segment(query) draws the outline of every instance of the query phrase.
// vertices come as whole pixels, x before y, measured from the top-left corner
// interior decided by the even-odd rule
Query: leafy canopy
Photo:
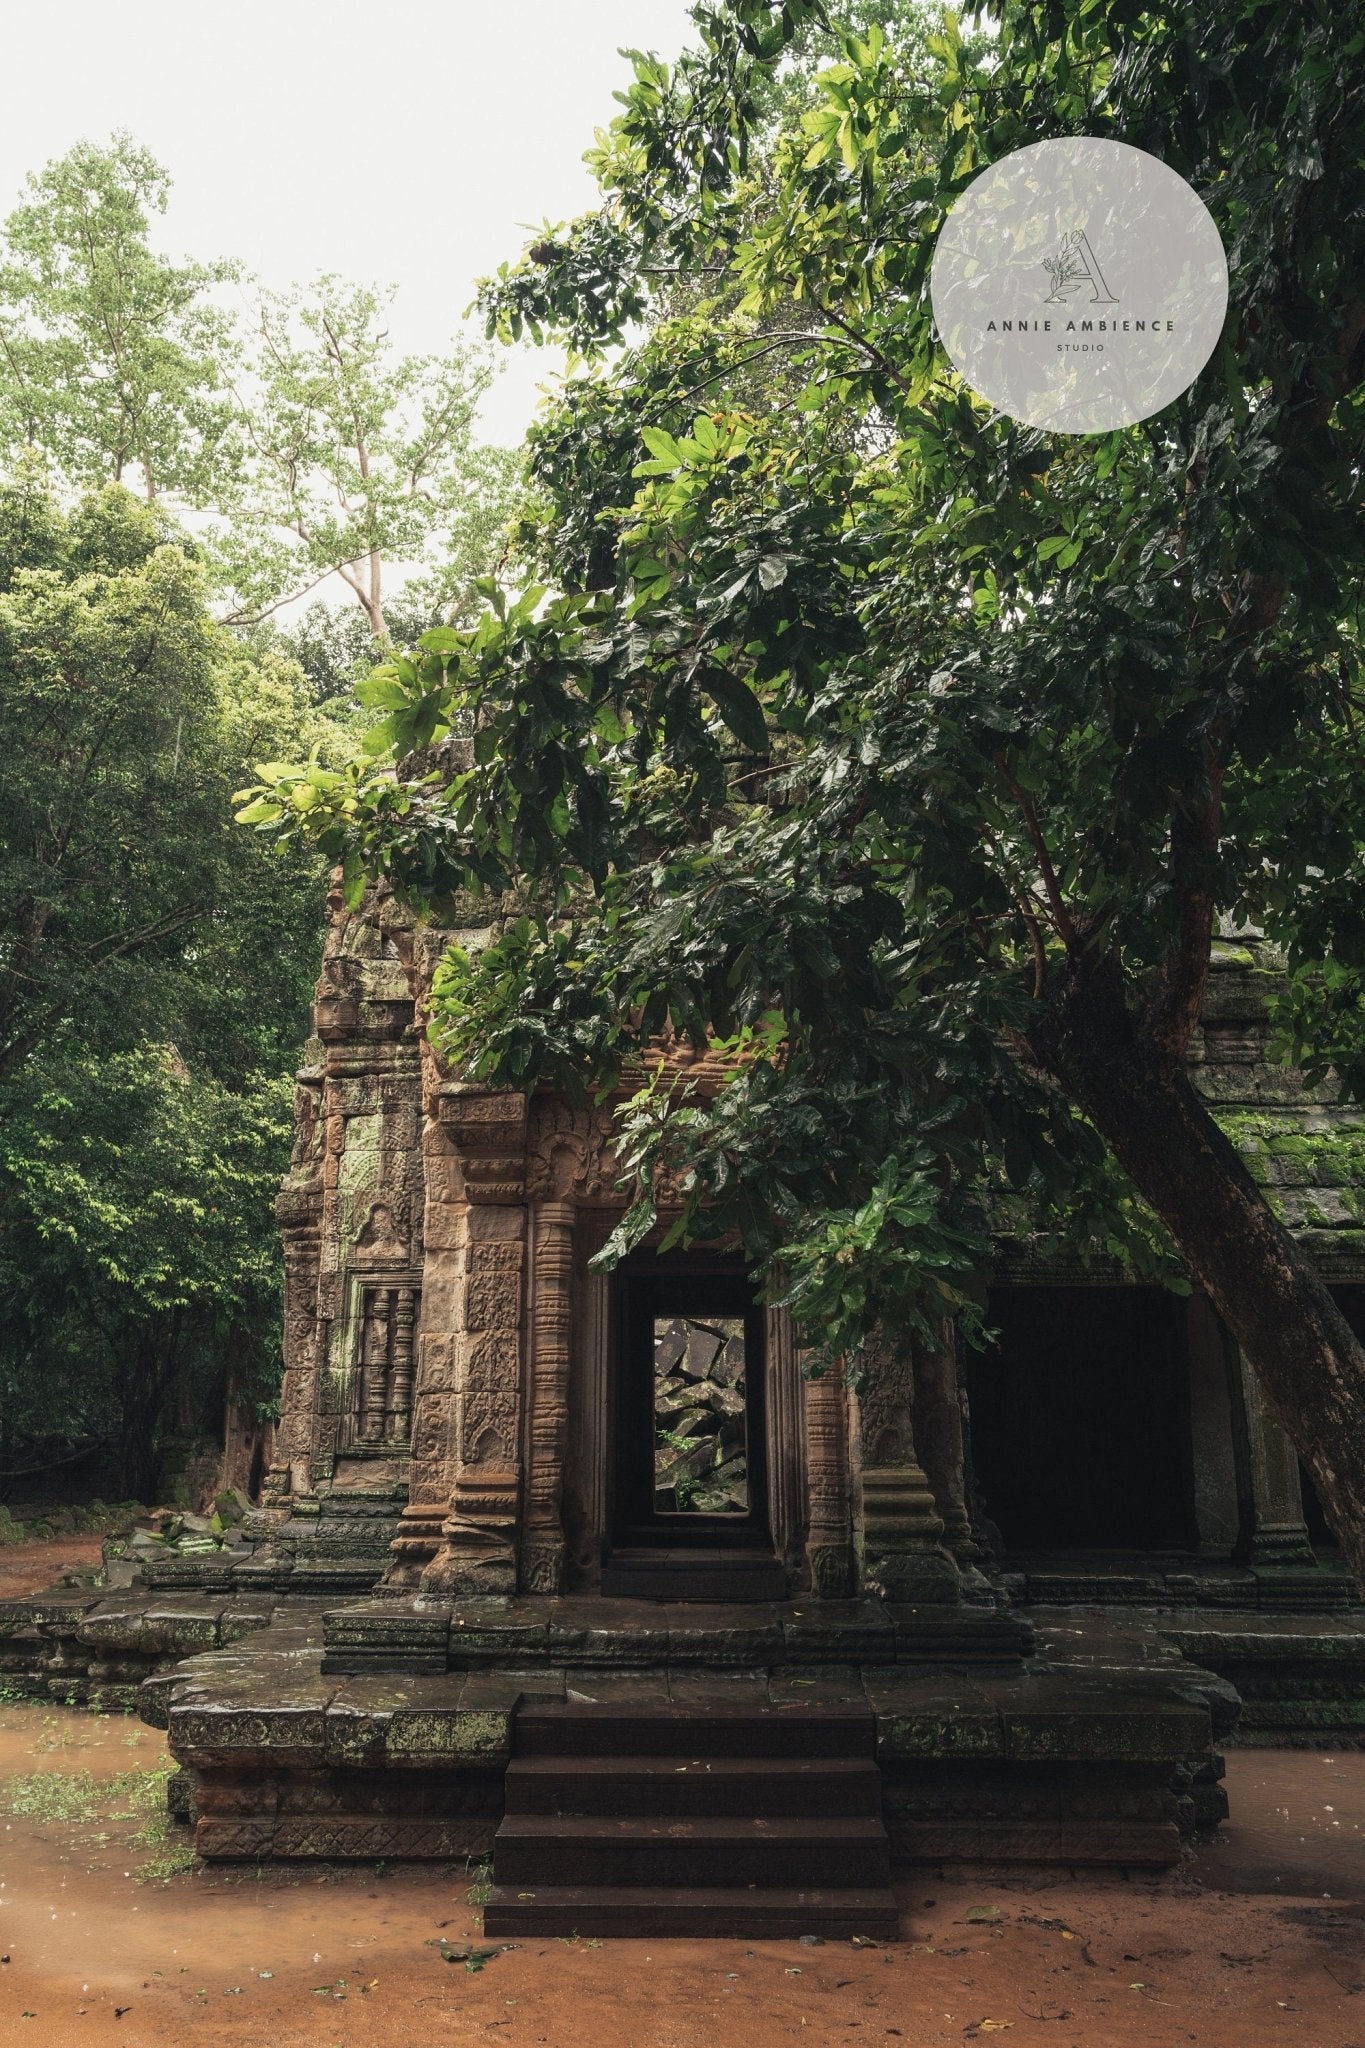
[[[1360,29],[1317,0],[1249,0],[1238,8],[1011,0],[985,10],[995,34],[965,42],[951,14],[924,41],[848,31],[807,97],[773,93],[773,71],[796,37],[829,28],[817,5],[736,0],[695,10],[701,46],[674,66],[636,52],[622,112],[595,148],[599,210],[538,240],[485,288],[490,330],[568,340],[579,366],[532,440],[533,500],[520,536],[535,579],[515,597],[493,588],[473,629],[430,634],[366,686],[378,720],[365,758],[329,780],[275,768],[245,815],[265,831],[307,831],[360,882],[378,873],[436,912],[470,886],[500,899],[492,944],[448,959],[435,998],[447,1049],[474,1074],[513,1085],[618,1081],[659,1033],[730,1048],[734,1071],[718,1095],[655,1076],[626,1110],[622,1152],[639,1188],[616,1252],[653,1225],[657,1169],[682,1177],[687,1232],[740,1229],[755,1253],[786,1259],[798,1307],[837,1353],[880,1314],[921,1329],[980,1298],[991,1224],[1015,1201],[1102,1251],[1161,1258],[1058,1063],[1074,991],[1104,972],[1149,1043],[1177,1061],[1199,1012],[1216,919],[1254,920],[1290,955],[1299,1043],[1324,1002],[1357,1045],[1365,961],[1358,790],[1362,271]],[[1156,418],[1102,437],[1054,437],[992,414],[951,372],[935,342],[927,283],[937,227],[980,168],[1045,135],[1111,135],[1165,158],[1209,204],[1228,251],[1232,294],[1223,340],[1193,388]],[[466,730],[474,739],[447,771],[394,770],[412,750]]]

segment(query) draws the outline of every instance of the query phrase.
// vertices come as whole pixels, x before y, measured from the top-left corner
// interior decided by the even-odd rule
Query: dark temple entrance
[[[603,1594],[688,1600],[780,1598],[785,1593],[785,1576],[773,1553],[767,1488],[765,1319],[749,1282],[737,1264],[702,1266],[696,1260],[668,1261],[654,1256],[617,1274],[612,1303],[612,1369],[611,1542],[602,1577]]]
[[[1196,1548],[1190,1414],[1190,1361],[1184,1301],[1164,1289],[1145,1287],[1078,1287],[1016,1286],[992,1290],[988,1317],[999,1333],[997,1344],[968,1362],[973,1459],[980,1495],[1008,1553],[1061,1550],[1184,1551]]]

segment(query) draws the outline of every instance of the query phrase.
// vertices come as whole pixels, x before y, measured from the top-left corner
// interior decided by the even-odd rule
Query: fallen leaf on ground
[[[473,1973],[480,1971],[501,1952],[497,1947],[482,1949],[471,1946],[457,1947],[442,1943],[441,1948],[442,1959],[448,1963],[463,1962],[467,1971]]]

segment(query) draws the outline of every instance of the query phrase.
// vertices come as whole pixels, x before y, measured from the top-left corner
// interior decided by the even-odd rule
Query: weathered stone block
[[[470,1208],[467,1219],[468,1243],[468,1271],[474,1275],[497,1271],[516,1272],[520,1270],[523,1253],[522,1244],[525,1234],[525,1210],[520,1207],[490,1206]]]
[[[864,1690],[877,1718],[877,1749],[881,1760],[1003,1756],[1006,1748],[1001,1709],[985,1690],[967,1681],[915,1680],[876,1671],[864,1672]]]
[[[1124,1699],[1120,1686],[1049,1699],[1046,1681],[1038,1681],[1034,1699],[1026,1695],[1036,1682],[1023,1681],[1024,1697],[1004,1705],[1006,1752],[1010,1757],[1061,1762],[1088,1759],[1169,1760],[1173,1764],[1207,1749],[1211,1738],[1208,1710],[1189,1704],[1159,1704],[1138,1698]]]
[[[455,1350],[455,1342],[451,1335],[429,1334],[420,1340],[418,1346],[417,1388],[419,1397],[424,1399],[432,1395],[454,1393],[457,1384]]]
[[[475,1331],[508,1328],[515,1329],[519,1322],[521,1309],[519,1277],[513,1272],[475,1273],[467,1283],[465,1305],[465,1323],[468,1330]]]
[[[515,1600],[458,1601],[452,1612],[448,1642],[451,1667],[485,1663],[496,1659],[519,1662],[548,1652],[549,1622],[545,1612],[526,1608]]]
[[[140,1646],[145,1650],[168,1654],[184,1655],[214,1647],[219,1641],[220,1607],[167,1605],[149,1607],[143,1618]]]
[[[226,1646],[245,1640],[269,1627],[274,1609],[268,1605],[255,1606],[243,1601],[234,1603],[224,1610],[219,1626],[220,1640]]]
[[[140,1648],[144,1640],[144,1624],[148,1601],[145,1591],[139,1589],[127,1599],[104,1601],[80,1620],[76,1630],[77,1640],[94,1648],[106,1647],[128,1650]]]
[[[782,1628],[785,1655],[788,1660],[819,1662],[833,1657],[853,1664],[874,1664],[895,1658],[895,1624],[886,1606],[879,1601],[813,1601],[802,1612],[783,1619]]]

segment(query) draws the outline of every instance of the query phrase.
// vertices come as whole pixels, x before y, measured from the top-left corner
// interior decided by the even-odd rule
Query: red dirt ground
[[[146,1878],[167,1845],[132,1846],[147,1814],[70,1821],[0,1816],[0,2042],[7,2048],[244,2048],[413,2048],[498,2041],[512,2048],[777,2048],[777,2044],[980,2044],[1030,2048],[1365,2048],[1365,1754],[1247,1752],[1228,1758],[1234,1819],[1222,1838],[1163,1881],[902,1881],[903,1941],[891,1948],[858,1948],[846,1943],[531,1941],[509,1948],[482,1942],[465,1872],[448,1868],[248,1871]],[[164,1738],[139,1723],[21,1702],[0,1706],[0,1804],[14,1804],[15,1778],[40,1771],[108,1777],[165,1763]],[[443,1959],[440,1945],[496,1949],[481,1969]]]
[[[101,1538],[93,1534],[50,1539],[46,1542],[26,1543],[0,1547],[0,1599],[9,1599],[46,1589],[62,1574],[86,1565],[99,1564],[101,1557]]]

